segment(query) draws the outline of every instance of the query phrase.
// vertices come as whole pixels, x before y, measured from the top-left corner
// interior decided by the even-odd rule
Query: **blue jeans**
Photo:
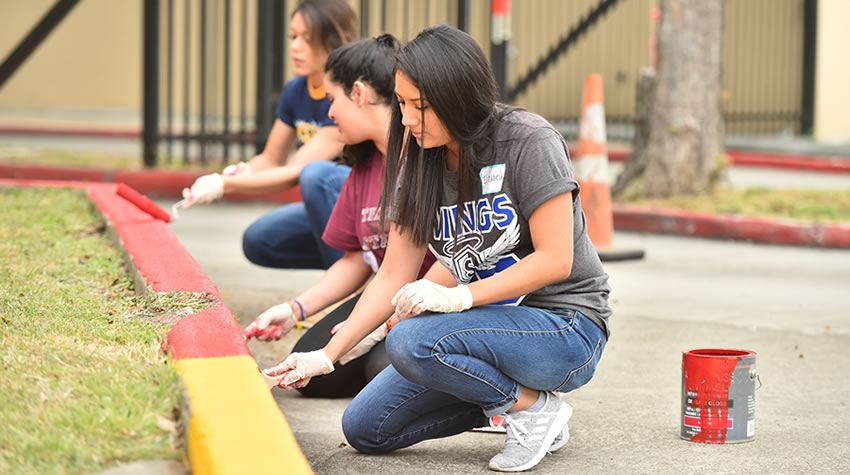
[[[299,183],[303,201],[285,205],[255,221],[245,231],[243,237],[243,251],[247,259],[253,263],[265,267],[299,269],[326,269],[342,256],[343,252],[325,244],[321,238],[338,197],[342,186],[349,174],[350,167],[329,161],[315,161],[305,166],[299,176]]]
[[[405,320],[393,327],[386,340],[386,349],[391,364],[369,383],[353,400],[343,415],[343,431],[350,445],[363,453],[382,453],[409,446],[420,441],[448,436],[486,425],[488,417],[504,413],[518,401],[520,385],[537,390],[569,392],[587,383],[593,375],[607,341],[605,333],[589,319],[579,312],[561,309],[555,311],[525,306],[499,306],[491,305],[453,314],[426,314]]]

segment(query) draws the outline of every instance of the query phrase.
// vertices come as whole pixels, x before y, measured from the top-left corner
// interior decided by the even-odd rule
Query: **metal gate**
[[[144,165],[155,166],[161,156],[166,161],[225,163],[248,158],[262,149],[274,119],[273,108],[287,78],[291,77],[286,30],[296,0],[145,0],[145,76]],[[649,66],[653,0],[517,0],[508,3],[511,14],[506,25],[510,40],[501,43],[493,34],[493,9],[497,2],[504,8],[505,0],[350,0],[360,17],[361,36],[371,36],[388,31],[407,41],[425,26],[447,23],[468,31],[492,58],[505,100],[539,113],[557,125],[568,138],[575,138],[584,79],[589,73],[601,73],[605,82],[605,103],[610,141],[625,141],[631,139],[636,85],[640,67]],[[724,43],[724,104],[727,134],[808,133],[813,121],[815,0],[726,0]]]

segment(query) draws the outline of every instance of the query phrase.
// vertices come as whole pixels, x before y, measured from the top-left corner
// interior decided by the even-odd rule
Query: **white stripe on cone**
[[[587,106],[584,111],[584,115],[580,124],[579,136],[580,140],[589,140],[599,144],[605,144],[607,139],[606,135],[605,116],[604,108],[602,104],[597,102]]]
[[[610,184],[610,175],[608,171],[608,159],[606,155],[585,155],[575,162],[575,173],[577,180],[581,182],[586,181],[591,181],[601,183]]]

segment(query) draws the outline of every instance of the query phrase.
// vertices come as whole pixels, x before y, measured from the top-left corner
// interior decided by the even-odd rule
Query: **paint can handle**
[[[756,380],[758,384],[755,389],[757,390],[761,388],[762,387],[762,383],[759,375],[755,367],[754,367],[750,369],[749,373],[749,377],[750,381],[756,382]]]

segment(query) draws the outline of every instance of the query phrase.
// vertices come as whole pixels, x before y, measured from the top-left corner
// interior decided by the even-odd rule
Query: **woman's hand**
[[[223,196],[224,190],[224,181],[222,175],[218,173],[212,173],[199,177],[190,188],[184,188],[182,191],[182,196],[190,205],[199,204],[207,204],[217,200]]]
[[[466,285],[448,288],[423,279],[404,285],[391,300],[391,304],[395,306],[395,313],[402,319],[419,315],[425,311],[444,313],[460,312],[470,308],[473,302],[472,294]]]
[[[271,307],[259,315],[243,332],[246,339],[253,337],[263,340],[277,340],[296,326],[296,320],[294,316],[293,309],[289,301],[281,304]]]
[[[332,361],[328,357],[322,349],[303,353],[292,353],[281,363],[276,366],[267,369],[263,371],[266,375],[276,377],[282,376],[278,385],[279,387],[287,389],[292,388],[302,388],[307,385],[312,377],[328,374],[334,371],[334,366]]]

